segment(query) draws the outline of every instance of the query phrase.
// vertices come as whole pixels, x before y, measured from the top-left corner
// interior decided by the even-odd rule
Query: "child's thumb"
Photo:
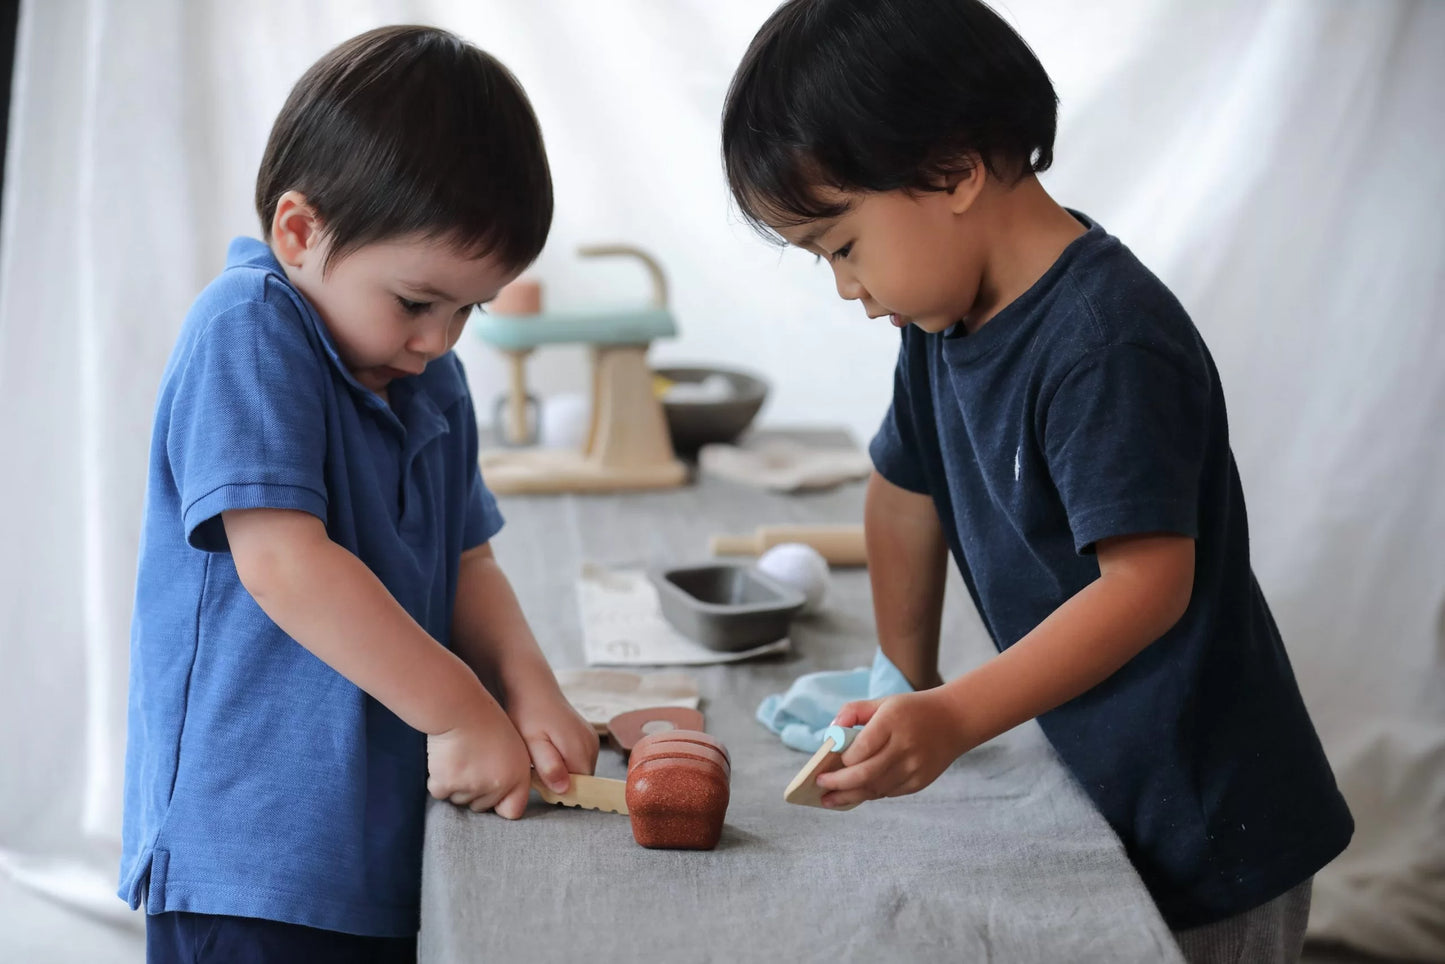
[[[526,741],[529,754],[533,766],[545,784],[555,792],[560,793],[566,792],[570,784],[570,778],[566,761],[547,737],[536,737]]]

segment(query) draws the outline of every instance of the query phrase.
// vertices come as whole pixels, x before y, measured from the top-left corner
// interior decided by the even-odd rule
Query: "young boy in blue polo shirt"
[[[265,240],[233,241],[225,269],[192,305],[163,377],[155,419],[134,617],[120,897],[147,910],[149,961],[414,961],[425,794],[512,819],[524,813],[532,769],[558,790],[595,765],[598,738],[564,699],[488,546],[503,521],[479,474],[473,404],[453,347],[473,307],[489,300],[539,254],[551,224],[552,186],[538,125],[521,87],[497,60],[449,33],[424,27],[389,27],[363,34],[328,53],[300,79],[276,121],[260,169],[255,198]]]
[[[1251,571],[1244,503],[1230,448],[1220,379],[1196,328],[1166,287],[1100,225],[1053,202],[1034,175],[1051,164],[1057,101],[1048,76],[1023,40],[977,0],[789,0],[762,27],[736,72],[723,114],[723,151],[732,194],[755,227],[828,260],[840,295],[902,330],[892,406],[870,448],[875,465],[864,513],[880,646],[918,691],[844,707],[836,723],[865,726],[835,772],[818,778],[833,806],[917,792],[969,749],[1033,717],[1117,833],[1190,961],[1286,961],[1300,954],[1313,874],[1345,847],[1354,827],[1301,699],[1275,624]],[[936,668],[945,561],[950,551],[1000,654],[980,667],[944,684]]]

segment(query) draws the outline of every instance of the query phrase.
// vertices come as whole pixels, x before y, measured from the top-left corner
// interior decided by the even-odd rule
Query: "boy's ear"
[[[981,193],[988,175],[987,168],[979,154],[971,152],[960,159],[959,166],[948,176],[946,189],[950,197],[949,207],[953,214],[962,214],[968,211]]]
[[[320,218],[301,193],[289,189],[278,199],[271,226],[271,240],[273,249],[281,263],[294,267],[302,267],[308,257],[316,257],[320,251],[323,232]]]

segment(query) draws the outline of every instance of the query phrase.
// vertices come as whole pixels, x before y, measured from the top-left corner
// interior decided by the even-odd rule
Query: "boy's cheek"
[[[448,335],[446,342],[446,351],[451,351],[460,340],[465,328],[465,320],[453,326]]]

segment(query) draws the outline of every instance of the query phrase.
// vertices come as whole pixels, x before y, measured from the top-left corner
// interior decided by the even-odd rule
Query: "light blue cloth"
[[[816,672],[798,677],[786,693],[767,696],[757,710],[757,720],[781,737],[783,744],[797,750],[812,753],[822,744],[823,734],[845,703],[878,698],[914,691],[908,681],[880,649],[876,652],[871,669],[862,667],[853,670]]]

